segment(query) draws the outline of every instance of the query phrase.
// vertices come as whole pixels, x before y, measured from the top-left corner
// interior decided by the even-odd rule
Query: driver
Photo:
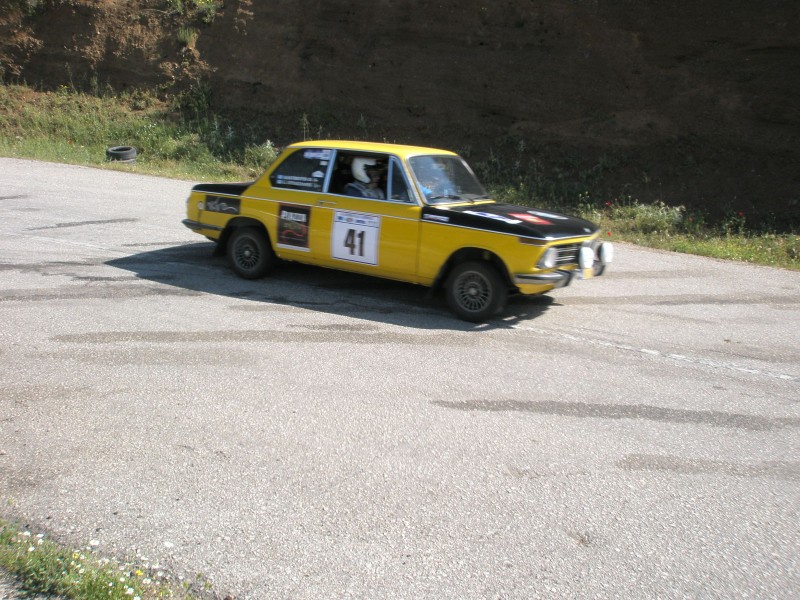
[[[385,195],[380,186],[381,179],[386,171],[386,167],[375,158],[367,157],[358,157],[353,159],[351,166],[351,171],[355,180],[345,186],[344,193],[351,196],[385,200]]]

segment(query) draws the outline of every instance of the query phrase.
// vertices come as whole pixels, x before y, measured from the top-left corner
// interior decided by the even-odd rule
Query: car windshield
[[[409,163],[415,177],[418,182],[428,204],[450,204],[462,202],[471,202],[488,198],[485,190],[464,160],[458,156],[427,155],[410,158]]]

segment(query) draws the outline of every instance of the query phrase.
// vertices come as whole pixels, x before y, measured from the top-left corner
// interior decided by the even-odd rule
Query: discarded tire
[[[117,146],[113,147],[107,148],[106,153],[107,160],[112,161],[117,161],[121,162],[132,163],[136,161],[137,149],[130,146]]]

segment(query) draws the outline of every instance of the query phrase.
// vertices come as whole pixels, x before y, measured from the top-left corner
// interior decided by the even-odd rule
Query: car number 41
[[[380,230],[380,217],[373,215],[343,211],[336,211],[334,218],[331,248],[333,258],[348,261],[374,265],[378,265],[378,249]]]

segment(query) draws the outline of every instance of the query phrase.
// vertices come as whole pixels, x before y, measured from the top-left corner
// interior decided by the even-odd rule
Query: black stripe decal
[[[226,183],[222,184],[216,183],[204,183],[193,186],[192,191],[195,192],[218,195],[240,196],[255,182],[247,182],[245,183]]]

